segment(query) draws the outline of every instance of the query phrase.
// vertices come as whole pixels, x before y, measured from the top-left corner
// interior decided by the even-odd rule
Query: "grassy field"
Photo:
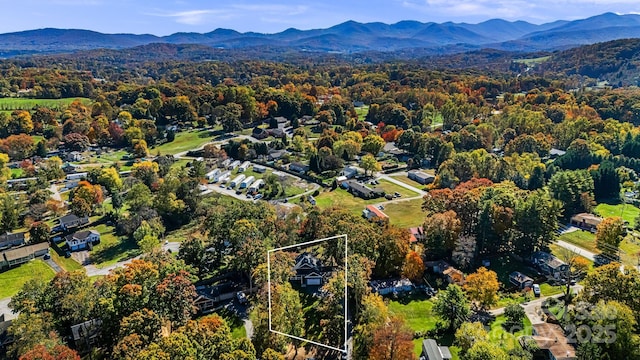
[[[564,253],[567,250],[555,244],[550,244],[549,247],[551,251],[551,254],[561,259],[562,259]],[[589,268],[591,269],[593,266],[593,262],[590,260],[581,256],[577,256],[579,257],[586,261],[590,264]]]
[[[425,215],[422,211],[421,207],[423,202],[421,198],[413,200],[398,202],[385,205],[384,211],[390,218],[390,223],[397,226],[405,228],[421,226],[425,220]]]
[[[224,309],[217,313],[224,319],[231,330],[231,334],[234,339],[241,339],[246,337],[246,329],[244,328],[244,324],[242,320],[238,316],[226,309]]]
[[[0,299],[13,296],[20,290],[25,283],[32,279],[39,279],[44,282],[51,280],[55,276],[55,272],[44,261],[37,259],[21,265],[18,267],[0,273]]]
[[[20,110],[30,110],[37,106],[42,106],[61,110],[67,108],[74,100],[80,100],[83,104],[88,105],[92,102],[87,98],[77,98],[55,99],[41,99],[19,98],[0,98],[0,109],[5,111]]]
[[[415,331],[427,331],[435,328],[437,319],[435,315],[432,312],[433,302],[430,300],[406,297],[408,298],[403,298],[398,301],[390,301],[388,307],[391,314],[400,316],[404,318],[408,327]],[[416,355],[420,355],[421,349],[422,339],[416,339],[414,342],[414,350]]]
[[[407,189],[399,185],[398,185],[386,180],[382,179],[379,181],[379,185],[374,185],[370,187],[375,188],[379,188],[384,190],[388,194],[393,194],[396,192],[400,193],[404,197],[414,197],[419,195],[418,193]]]
[[[622,217],[624,221],[628,221],[631,228],[635,227],[635,220],[640,214],[640,209],[630,204],[614,204],[616,205],[602,203],[597,205],[595,209],[595,213],[602,217]]]
[[[90,257],[93,263],[99,268],[115,264],[117,262],[126,260],[141,254],[136,243],[125,238],[120,238],[115,235],[113,227],[102,224],[93,228],[101,234],[100,244],[97,244],[90,253]]]
[[[335,190],[322,192],[317,198],[316,196],[317,206],[323,209],[335,206],[345,209],[356,215],[361,215],[366,205],[378,203],[384,201],[384,198],[365,200],[354,196],[343,189],[339,188]]]
[[[596,248],[595,235],[587,231],[580,230],[560,235],[558,239],[575,245],[585,249],[591,252],[597,253],[601,252]]]
[[[497,345],[503,349],[510,349],[516,346],[520,346],[517,339],[521,336],[528,335],[532,335],[532,325],[528,318],[525,315],[522,328],[518,331],[512,333],[506,330],[503,325],[506,321],[506,317],[502,315],[497,317],[491,325],[489,333],[489,341]]]
[[[59,256],[55,251],[50,251],[50,254],[53,261],[57,264],[64,270],[69,272],[71,271],[80,270],[84,270],[84,268],[76,261],[72,258],[67,258]]]
[[[169,154],[173,155],[185,151],[191,150],[199,147],[213,140],[211,132],[208,130],[201,130],[197,131],[186,131],[177,133],[173,142],[165,143],[148,151],[155,156],[157,153],[164,154]]]
[[[364,121],[369,111],[369,106],[367,105],[365,105],[361,107],[356,107],[355,110],[358,116],[358,120]]]

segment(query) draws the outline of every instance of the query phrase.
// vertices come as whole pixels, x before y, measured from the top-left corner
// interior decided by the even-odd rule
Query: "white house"
[[[244,180],[246,176],[244,175],[239,175],[233,179],[230,183],[230,187],[234,188],[238,185]]]
[[[81,161],[84,159],[83,154],[77,151],[72,151],[66,155],[66,160],[74,162]]]
[[[243,172],[247,170],[251,165],[252,164],[248,161],[246,161],[240,165],[238,169],[238,172]]]
[[[234,170],[241,165],[241,162],[238,160],[234,161],[226,168],[229,170]]]
[[[94,245],[100,241],[100,235],[97,231],[93,230],[83,230],[67,236],[66,241],[68,246],[71,251],[75,251],[87,249],[91,249]]]
[[[263,187],[264,187],[265,183],[264,180],[260,179],[259,179],[253,183],[249,188],[249,192],[252,193],[252,192],[256,192]]]
[[[214,169],[206,174],[205,177],[208,180],[212,180],[214,179],[216,175],[217,175],[222,171],[219,169]]]

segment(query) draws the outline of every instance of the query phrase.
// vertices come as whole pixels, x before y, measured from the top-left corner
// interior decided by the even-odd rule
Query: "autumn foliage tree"
[[[81,359],[77,352],[64,345],[57,345],[50,349],[46,349],[48,348],[41,344],[35,347],[20,357],[19,360],[79,360]]]
[[[407,278],[413,281],[420,281],[424,272],[425,268],[422,258],[419,254],[414,251],[409,251],[406,256],[402,270],[402,275]]]
[[[368,356],[370,360],[409,360],[416,359],[413,343],[413,332],[407,327],[402,319],[397,317],[392,317],[387,323],[379,328],[374,334],[373,345]]]
[[[479,305],[480,308],[485,309],[497,303],[498,299],[498,295],[497,295],[500,285],[497,278],[497,274],[493,270],[488,270],[481,266],[476,272],[468,275],[464,287],[470,299]]]
[[[616,250],[623,238],[625,232],[623,219],[619,217],[610,217],[605,219],[597,226],[596,239],[597,248],[605,252],[610,253]]]

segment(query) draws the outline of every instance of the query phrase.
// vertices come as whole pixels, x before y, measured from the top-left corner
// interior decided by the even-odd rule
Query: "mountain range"
[[[392,52],[418,49],[435,54],[467,51],[488,48],[499,50],[528,52],[566,49],[582,45],[627,38],[640,38],[640,15],[618,15],[611,12],[592,17],[573,21],[557,21],[539,25],[521,21],[512,22],[500,19],[495,19],[476,24],[446,22],[441,23],[410,21],[403,21],[393,24],[375,23],[362,23],[350,21],[325,29],[301,30],[291,28],[279,33],[269,34],[250,32],[243,33],[227,29],[217,29],[208,33],[177,33],[162,37],[146,34],[107,34],[86,30],[50,28],[0,34],[0,57],[39,53],[61,53],[97,49],[123,49],[158,43],[171,44],[195,44],[220,49],[237,49],[262,47],[292,50],[350,54],[370,51],[383,52]]]

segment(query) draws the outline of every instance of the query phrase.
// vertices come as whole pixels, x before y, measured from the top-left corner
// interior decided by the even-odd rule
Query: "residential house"
[[[101,331],[102,327],[102,321],[99,319],[92,319],[76,325],[71,326],[72,337],[76,347],[80,353],[88,353],[91,349],[91,345],[95,344],[98,337]]]
[[[13,233],[7,233],[0,236],[0,250],[4,250],[13,247],[25,245],[25,238],[23,232]]]
[[[347,166],[341,171],[340,175],[346,177],[347,179],[351,179],[356,177],[358,174],[358,170],[356,167],[352,166]]]
[[[531,278],[517,271],[513,271],[509,276],[509,282],[513,285],[517,287],[519,289],[531,288],[534,282],[535,281]]]
[[[27,178],[8,179],[7,182],[7,187],[10,189],[15,191],[26,190],[28,189],[30,183],[36,183],[38,179],[39,178],[33,177],[29,177]]]
[[[78,165],[76,165],[69,162],[64,163],[61,168],[65,173],[66,174],[75,173],[81,167]]]
[[[241,286],[239,284],[231,282],[223,282],[213,286],[207,285],[201,285],[196,288],[197,297],[194,304],[197,308],[200,314],[208,313],[216,310],[224,305],[221,302],[233,299],[236,295],[236,293],[242,290]]]
[[[14,248],[0,252],[0,269],[3,268],[11,267],[25,263],[35,258],[36,257],[44,255],[48,252],[49,244],[45,242],[37,244],[25,246]]]
[[[461,286],[464,285],[465,281],[465,277],[463,272],[453,267],[448,267],[450,268],[445,269],[442,273],[445,278],[446,281],[450,284],[456,284]]]
[[[286,135],[283,129],[279,128],[275,129],[271,129],[267,130],[268,134],[274,137],[279,139]]]
[[[320,260],[312,254],[306,252],[300,254],[296,257],[295,264],[293,268],[294,275],[290,277],[290,282],[299,283],[302,287],[313,286],[322,286],[329,278],[332,272],[332,267],[323,266]]]
[[[205,177],[208,180],[213,180],[216,176],[217,175],[221,173],[221,170],[219,169],[214,169],[206,174]]]
[[[435,179],[435,176],[430,174],[415,170],[412,170],[408,172],[408,178],[417,182],[423,185],[425,185],[433,183]]]
[[[71,251],[75,251],[88,249],[92,249],[93,245],[100,241],[100,235],[97,231],[93,230],[83,230],[70,235],[66,236],[65,240]]]
[[[234,170],[241,165],[241,161],[237,160],[232,162],[227,166],[228,171],[229,170]]]
[[[539,251],[532,254],[529,259],[531,263],[539,269],[544,274],[558,279],[569,270],[569,266],[561,260],[549,253],[541,251]]]
[[[549,152],[549,157],[552,159],[562,156],[566,154],[566,151],[560,150],[555,148],[551,148]]]
[[[66,160],[70,162],[76,162],[81,161],[85,158],[84,157],[81,152],[75,151],[71,151],[73,152],[69,152],[66,156]]]
[[[257,173],[265,173],[266,171],[266,167],[264,166],[258,165],[254,165],[253,167],[253,171]]]
[[[395,149],[388,150],[387,153],[395,157],[396,157],[397,160],[402,162],[406,162],[413,157],[414,154],[411,153],[406,151],[395,148]]]
[[[238,172],[243,172],[247,170],[251,166],[251,162],[247,161],[246,161],[240,165],[238,169]]]
[[[74,214],[69,214],[58,219],[60,228],[65,231],[74,228],[83,226],[89,224],[89,219],[87,216],[79,217]]]
[[[285,155],[288,153],[287,151],[283,149],[284,150],[270,150],[267,157],[269,161],[275,161],[279,160]]]
[[[337,186],[343,186],[341,185],[349,179],[345,176],[339,176],[335,178],[335,179]]]
[[[433,273],[438,274],[443,274],[444,270],[452,266],[443,260],[438,260],[436,261],[428,261],[424,263],[426,269],[430,269]]]
[[[398,295],[406,293],[411,291],[414,287],[411,281],[407,279],[389,279],[387,280],[375,280],[370,282],[370,286],[372,289],[372,291],[381,295],[386,295],[391,294]]]
[[[245,178],[247,177],[243,174],[237,176],[232,180],[231,181],[229,186],[232,188],[234,188],[240,184]]]
[[[536,351],[534,355],[538,358],[557,360],[573,360],[577,359],[576,354],[576,350],[574,346],[569,340],[560,326],[556,324],[546,323],[533,325],[533,336],[524,336],[519,339],[520,345],[524,348],[528,348],[531,341],[535,343]]]
[[[364,102],[360,101],[355,101],[354,100],[353,105],[355,108],[359,108],[364,106]]]
[[[309,172],[309,165],[297,162],[296,162],[289,164],[289,170],[292,171],[297,172],[301,174],[305,174],[308,170]]]
[[[274,118],[277,124],[277,128],[279,129],[283,129],[289,125],[290,125],[290,123],[288,119],[284,117],[280,116]]]
[[[373,199],[381,197],[385,195],[384,191],[380,189],[372,189],[355,181],[347,181],[342,184],[342,187],[347,189],[352,195],[365,199]]]
[[[592,231],[596,230],[598,225],[603,221],[603,219],[595,215],[587,213],[580,213],[571,217],[570,222],[571,225],[578,227],[584,230]]]
[[[367,220],[371,221],[375,219],[382,222],[388,222],[389,218],[387,214],[386,214],[381,210],[375,206],[373,205],[367,205],[365,209],[363,210],[362,214]]]
[[[232,158],[228,158],[224,160],[223,160],[220,166],[221,168],[225,168],[226,169],[233,161],[233,159]]]
[[[255,138],[255,139],[262,140],[268,137],[270,135],[269,134],[266,129],[261,128],[257,127],[253,129],[252,134],[251,136]]]
[[[251,186],[251,184],[255,181],[255,177],[253,176],[249,176],[240,183],[240,189],[245,189]]]
[[[81,172],[79,173],[75,173],[69,174],[66,176],[66,180],[70,181],[73,180],[81,180],[87,177],[88,173],[86,172]]]
[[[417,242],[422,241],[424,238],[424,231],[422,226],[418,227],[415,227],[409,228],[410,236],[410,243],[413,244]]]
[[[422,342],[422,351],[420,356],[420,360],[448,360],[453,358],[449,348],[445,346],[439,346],[434,339],[424,339]]]

